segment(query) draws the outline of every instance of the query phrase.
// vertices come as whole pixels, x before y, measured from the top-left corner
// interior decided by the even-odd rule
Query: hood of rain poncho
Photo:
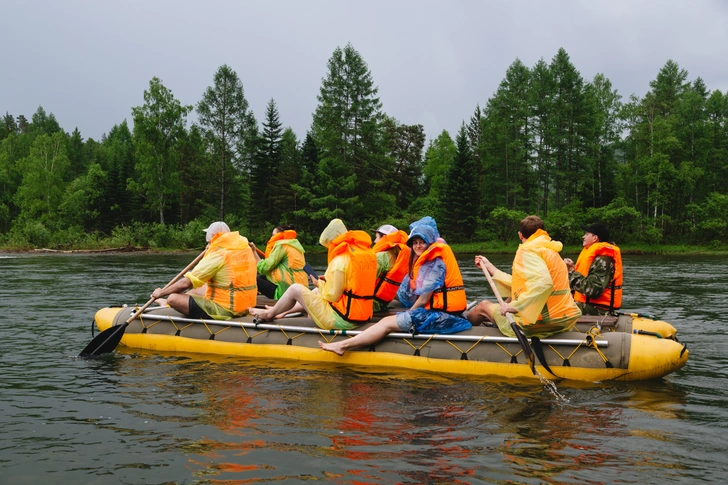
[[[375,243],[372,249],[375,253],[386,250],[398,244],[406,244],[408,240],[408,234],[401,230],[396,231],[396,232],[383,236],[379,241]]]
[[[347,232],[347,229],[343,222],[339,219],[333,219],[324,230],[321,235],[319,241],[320,244],[325,247],[328,248],[331,242],[338,237]]]
[[[428,246],[428,247],[437,240],[438,236],[436,229],[434,229],[429,225],[420,225],[413,227],[411,225],[411,231],[407,241],[407,245],[411,248],[414,238],[418,237],[424,240]]]
[[[561,242],[552,240],[547,232],[541,229],[537,229],[535,233],[530,236],[526,241],[520,245],[523,249],[530,250],[543,247],[559,252],[563,249],[563,245]]]
[[[365,232],[360,230],[353,230],[344,233],[334,239],[328,246],[328,262],[330,263],[337,256],[350,253],[352,245],[360,249],[370,251],[372,242],[370,235]]]
[[[425,225],[430,227],[434,230],[435,234],[435,240],[440,237],[439,230],[438,232],[436,221],[430,216],[425,216],[419,220],[414,222],[410,224],[410,231],[421,225]]]

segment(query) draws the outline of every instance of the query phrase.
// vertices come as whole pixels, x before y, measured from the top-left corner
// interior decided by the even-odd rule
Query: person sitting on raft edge
[[[408,235],[403,231],[397,229],[394,225],[385,224],[374,230],[375,238],[373,250],[377,258],[377,278],[374,293],[373,312],[379,312],[386,311],[389,304],[395,297],[403,279],[407,273],[410,249],[407,245]]]
[[[558,254],[563,247],[561,242],[552,240],[545,230],[543,221],[537,216],[531,215],[522,220],[519,225],[518,236],[521,241],[512,264],[512,274],[507,274],[495,267],[488,259],[481,255],[475,256],[475,265],[489,272],[492,276],[499,293],[506,298],[502,306],[497,303],[483,300],[467,313],[466,317],[474,325],[488,322],[495,323],[503,334],[510,337],[516,337],[505,315],[509,313],[513,314],[515,321],[524,331],[527,337],[546,337],[560,332],[572,330],[581,314],[570,293],[567,266]]]
[[[469,329],[473,326],[465,319],[456,315],[466,309],[467,303],[461,274],[451,247],[438,241],[438,234],[430,225],[422,224],[414,228],[410,234],[407,243],[411,250],[408,273],[404,278],[397,294],[398,298],[409,310],[386,317],[356,336],[337,342],[318,342],[319,348],[342,356],[348,349],[369,345],[378,342],[391,332],[400,332],[450,334]]]
[[[259,321],[272,321],[276,316],[287,312],[306,311],[319,327],[325,329],[352,329],[369,320],[373,313],[373,297],[377,268],[377,258],[371,249],[372,239],[366,232],[358,230],[348,231],[341,219],[333,219],[322,233],[319,240],[320,244],[328,249],[328,266],[324,276],[320,278],[311,277],[312,284],[316,287],[313,291],[297,283],[290,286],[273,307],[264,309],[250,308],[250,313],[255,315]]]
[[[278,300],[293,283],[298,283],[308,287],[309,278],[304,268],[306,264],[304,254],[305,250],[298,240],[294,225],[288,224],[275,227],[272,232],[272,236],[268,242],[262,260],[253,241],[249,243],[254,252],[257,263],[258,276],[257,281],[258,291],[268,298]]]
[[[583,248],[575,264],[569,257],[564,259],[569,272],[569,281],[576,303],[584,315],[599,315],[612,314],[622,306],[622,294],[623,276],[621,250],[616,244],[610,242],[610,234],[608,228],[603,224],[598,222],[581,228],[585,231],[583,238]]]
[[[257,296],[256,275],[256,263],[247,239],[236,231],[232,233],[226,223],[217,220],[204,230],[208,246],[202,260],[189,272],[168,288],[156,288],[150,296],[157,299],[168,296],[165,303],[175,310],[190,318],[226,320],[247,314],[248,307],[255,304]],[[204,294],[199,294],[200,288],[204,288]],[[195,288],[187,294],[183,292]]]

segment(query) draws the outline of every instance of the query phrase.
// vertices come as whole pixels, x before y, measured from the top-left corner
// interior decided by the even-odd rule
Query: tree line
[[[312,244],[330,219],[340,217],[352,228],[370,228],[384,222],[403,227],[425,215],[434,215],[448,241],[513,240],[518,221],[527,214],[541,214],[551,235],[568,243],[578,242],[582,224],[599,220],[609,225],[617,242],[668,242],[717,244],[728,236],[728,122],[728,94],[709,90],[701,78],[688,81],[688,73],[671,59],[660,69],[644,97],[632,95],[625,101],[603,73],[585,81],[563,48],[548,62],[541,59],[532,68],[515,59],[494,94],[451,134],[445,130],[427,144],[423,125],[406,124],[385,113],[370,69],[351,44],[335,49],[327,64],[309,131],[302,140],[283,124],[274,98],[259,121],[249,107],[240,77],[229,65],[220,66],[196,105],[183,105],[160,79],[153,77],[140,105],[131,108],[133,128],[125,120],[111,128],[100,140],[84,139],[78,129],[67,134],[52,114],[39,107],[29,120],[6,112],[0,121],[0,244],[11,247],[86,246],[117,244],[188,247],[200,246],[200,230],[213,220],[224,220],[250,237],[263,241],[279,223],[295,223],[303,240]],[[193,124],[186,119],[193,111],[198,116]]]

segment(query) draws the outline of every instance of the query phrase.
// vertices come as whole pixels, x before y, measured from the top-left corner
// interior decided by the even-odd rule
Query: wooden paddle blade
[[[523,350],[528,363],[529,367],[534,375],[536,374],[535,365],[535,358],[528,339],[522,329],[518,325],[515,321],[510,321],[511,327],[515,334]]]
[[[111,327],[98,334],[80,353],[78,357],[93,357],[112,352],[116,348],[123,336],[126,328],[128,325],[128,321],[123,324]]]

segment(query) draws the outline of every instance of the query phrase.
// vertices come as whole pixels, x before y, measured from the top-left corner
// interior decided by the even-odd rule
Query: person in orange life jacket
[[[475,256],[475,264],[491,274],[499,292],[503,297],[510,296],[502,305],[484,300],[467,313],[468,320],[474,325],[490,322],[496,324],[504,335],[514,337],[515,335],[505,314],[512,313],[515,321],[524,331],[527,336],[545,337],[560,332],[572,330],[581,313],[570,294],[567,267],[558,253],[564,246],[559,242],[551,240],[540,217],[531,215],[520,221],[518,235],[521,241],[513,262],[512,275],[499,271],[485,256]]]
[[[264,255],[266,259],[261,259],[256,250],[254,242],[249,243],[256,257],[258,274],[257,281],[258,291],[270,299],[278,300],[291,284],[296,283],[308,286],[309,278],[304,269],[305,265],[304,250],[296,237],[295,225],[280,225],[273,229],[272,238],[268,241]]]
[[[602,315],[612,312],[622,306],[622,265],[621,252],[618,246],[609,242],[609,229],[603,224],[598,222],[581,228],[586,232],[583,236],[583,248],[575,264],[569,257],[564,259],[569,271],[570,288],[574,294],[574,299],[584,315]]]
[[[437,238],[436,242],[447,244],[447,243],[441,236],[438,230],[436,221],[430,216],[426,216],[410,224],[409,229],[410,227],[410,232],[416,227],[422,225],[426,225],[431,227],[435,232]]]
[[[374,312],[386,311],[389,304],[395,297],[402,280],[406,274],[410,251],[406,243],[408,238],[406,233],[389,224],[385,224],[374,230],[375,238],[373,249],[377,258],[377,278],[375,289],[373,306]]]
[[[270,321],[283,313],[299,311],[306,311],[318,326],[325,329],[352,329],[371,318],[373,297],[377,269],[376,256],[371,249],[371,238],[366,232],[356,230],[348,231],[341,220],[333,219],[322,233],[319,242],[328,249],[328,265],[325,275],[320,278],[310,277],[312,284],[316,287],[313,291],[297,283],[290,286],[273,307],[262,309],[251,308],[250,312],[256,315],[259,320]]]
[[[174,284],[166,288],[156,288],[150,296],[157,299],[167,296],[166,302],[158,301],[167,304],[172,308],[191,318],[210,318],[220,320],[225,320],[246,314],[248,307],[255,304],[257,293],[255,260],[247,239],[236,232],[232,232],[224,222],[219,221],[213,223],[205,230],[208,247],[202,259],[193,270],[187,273]],[[204,296],[194,290],[186,295],[185,290],[196,289],[205,286]]]
[[[411,249],[408,274],[404,278],[398,290],[398,298],[409,310],[384,318],[358,335],[342,341],[330,343],[318,342],[320,349],[342,355],[350,348],[370,345],[379,341],[390,333],[399,331],[404,332],[445,334],[458,332],[469,329],[473,326],[459,315],[467,306],[460,270],[449,246],[437,242],[437,232],[427,225],[419,225],[410,233],[407,244]]]

